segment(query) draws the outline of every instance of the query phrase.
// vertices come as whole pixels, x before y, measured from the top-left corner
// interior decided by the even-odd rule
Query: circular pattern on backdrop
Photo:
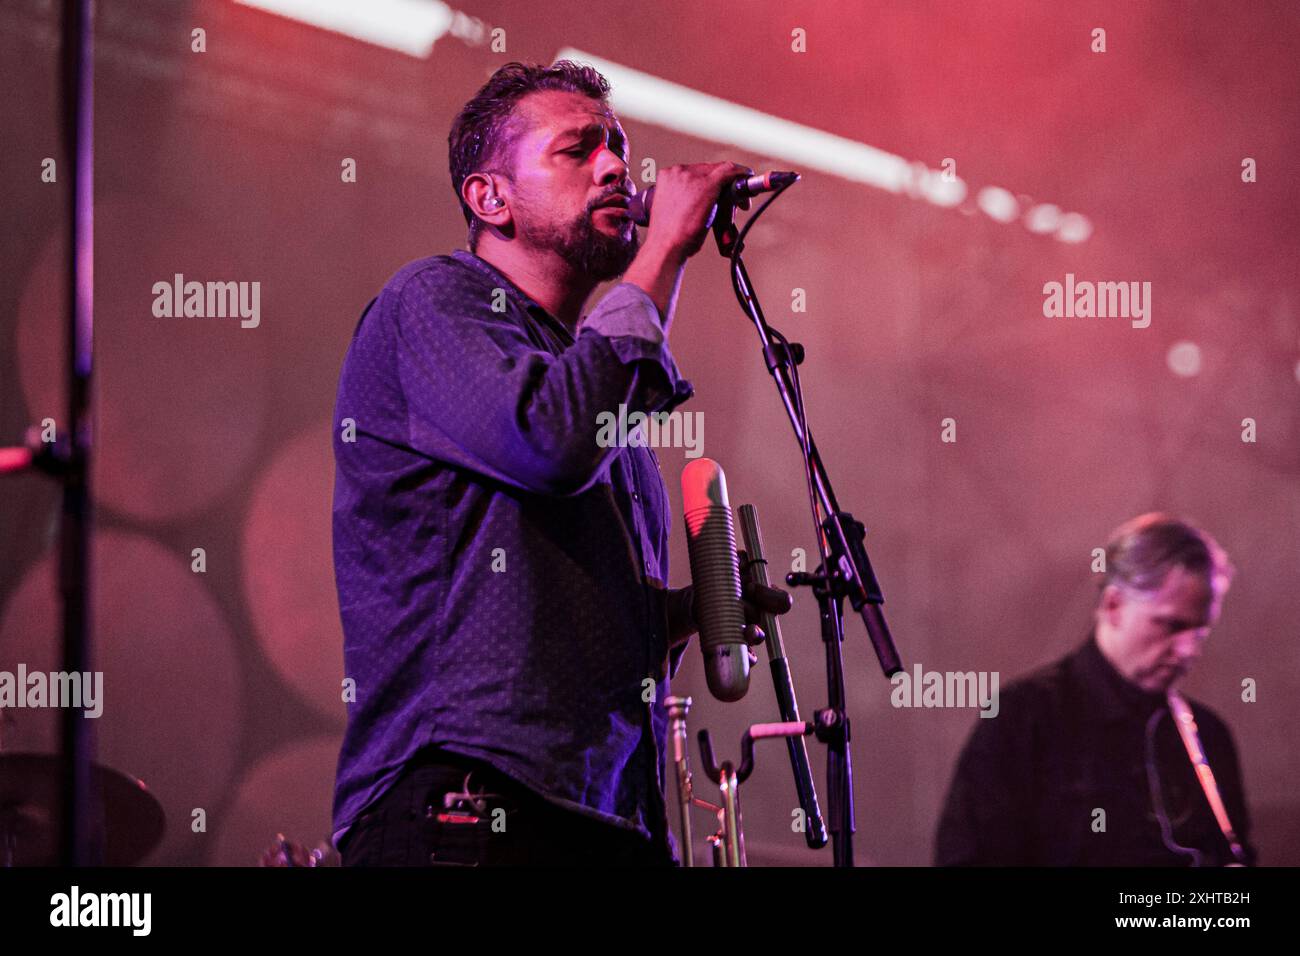
[[[118,198],[97,205],[94,369],[98,454],[95,458],[93,491],[98,501],[141,519],[157,520],[199,511],[227,492],[252,462],[261,437],[266,406],[267,330],[260,315],[261,289],[258,285],[259,326],[243,329],[240,317],[154,317],[154,283],[172,283],[179,272],[186,282],[244,282],[251,312],[254,274],[238,257],[239,237],[187,210]],[[20,297],[17,332],[18,368],[30,418],[64,420],[64,264],[66,243],[58,230],[48,238]]]
[[[278,833],[310,851],[331,839],[332,790],[340,743],[337,737],[316,737],[275,751],[251,767],[241,780],[234,800],[217,829],[214,853],[204,862],[220,866],[255,866],[263,852],[273,844]]]
[[[257,480],[245,521],[242,544],[243,585],[261,646],[281,678],[317,710],[342,722],[346,714],[340,693],[343,676],[342,633],[332,561],[332,503],[334,468],[329,423],[321,423],[290,441]]]
[[[92,667],[102,673],[102,714],[96,721],[99,763],[142,779],[165,808],[168,826],[161,845],[145,862],[156,865],[188,862],[207,836],[191,831],[191,811],[204,807],[210,827],[235,765],[239,738],[240,685],[233,634],[205,586],[184,560],[149,539],[107,530],[96,537],[92,556],[96,587],[91,619],[96,637]],[[0,670],[15,672],[21,662],[29,672],[61,670],[61,611],[57,590],[57,556],[51,553],[31,567],[14,592],[0,624]],[[6,728],[6,750],[50,752],[58,750],[60,710],[44,708],[11,710],[12,724]]]
[[[1188,341],[1180,341],[1173,344],[1168,351],[1166,359],[1169,369],[1176,375],[1183,377],[1195,377],[1202,369],[1202,351],[1196,343]]]

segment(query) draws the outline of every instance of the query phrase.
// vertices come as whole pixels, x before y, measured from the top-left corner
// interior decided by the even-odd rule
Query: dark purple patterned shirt
[[[333,814],[336,839],[394,782],[406,761],[428,744],[485,761],[558,805],[668,845],[664,790],[665,698],[681,652],[668,653],[668,497],[651,447],[599,447],[597,421],[601,412],[668,411],[694,394],[670,355],[657,308],[644,290],[624,282],[610,291],[580,326],[577,337],[484,260],[460,250],[410,263],[393,276],[359,321],[341,372],[334,422],[333,552],[344,636],[345,675],[356,682],[337,772]]]

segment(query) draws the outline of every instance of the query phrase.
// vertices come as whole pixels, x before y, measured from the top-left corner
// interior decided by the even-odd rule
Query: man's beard
[[[539,226],[534,223],[520,222],[521,232],[531,245],[554,251],[577,272],[602,282],[622,275],[632,263],[639,248],[639,237],[634,225],[630,229],[630,238],[622,231],[617,235],[611,235],[600,230],[594,220],[595,210],[587,210],[575,220],[563,225],[552,223]]]

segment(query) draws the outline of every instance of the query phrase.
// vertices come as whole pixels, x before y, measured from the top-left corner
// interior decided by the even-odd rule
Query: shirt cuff
[[[582,324],[580,334],[591,333],[607,339],[613,351],[623,363],[645,362],[656,371],[649,376],[643,392],[646,412],[668,412],[694,395],[693,384],[682,377],[669,350],[658,309],[647,293],[632,283],[621,283],[608,293]]]

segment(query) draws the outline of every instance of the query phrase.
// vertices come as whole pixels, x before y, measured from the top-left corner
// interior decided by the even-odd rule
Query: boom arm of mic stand
[[[855,611],[860,614],[885,676],[890,677],[902,670],[902,664],[881,608],[884,598],[869,561],[865,546],[865,526],[840,510],[827,473],[811,435],[804,435],[793,399],[793,387],[788,378],[788,365],[771,361],[776,354],[788,355],[788,350],[775,348],[760,308],[752,293],[750,281],[742,259],[736,258],[736,282],[743,296],[745,309],[757,329],[767,363],[801,449],[807,444],[814,488],[826,517],[822,524],[831,546],[832,568],[824,569],[837,577]]]

